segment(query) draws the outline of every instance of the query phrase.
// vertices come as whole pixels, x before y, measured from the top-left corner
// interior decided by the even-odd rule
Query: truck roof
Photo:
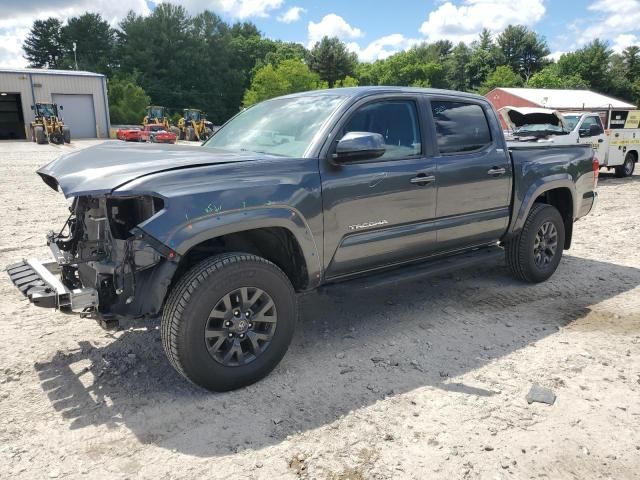
[[[385,86],[365,86],[363,87],[355,87],[335,88],[296,93],[285,96],[284,98],[290,97],[311,96],[335,96],[337,95],[354,98],[364,97],[375,94],[386,93],[406,93],[436,95],[461,97],[488,102],[487,98],[483,96],[475,94],[457,91],[431,88],[407,87]]]

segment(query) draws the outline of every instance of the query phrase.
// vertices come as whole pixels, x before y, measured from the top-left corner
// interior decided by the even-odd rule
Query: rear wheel
[[[516,278],[528,282],[535,283],[545,281],[555,272],[561,259],[564,247],[565,233],[564,222],[558,210],[553,206],[535,202],[522,229],[517,236],[509,241],[505,246],[506,259],[509,269]]]
[[[225,391],[248,385],[266,376],[280,361],[285,354],[293,335],[297,314],[296,298],[292,285],[286,276],[277,266],[263,258],[243,253],[230,253],[209,258],[198,264],[185,274],[170,294],[161,319],[161,333],[164,349],[170,362],[178,372],[195,384],[212,391]]]
[[[64,128],[63,131],[63,135],[64,143],[68,143],[67,144],[71,143],[71,139],[70,130],[69,128]]]
[[[634,153],[628,152],[625,157],[625,161],[622,165],[615,167],[615,175],[620,178],[632,176],[635,168],[636,160]]]

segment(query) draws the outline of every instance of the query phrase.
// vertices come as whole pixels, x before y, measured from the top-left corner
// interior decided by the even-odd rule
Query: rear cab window
[[[489,123],[482,105],[461,101],[437,100],[433,98],[430,102],[435,126],[437,144],[440,154],[447,155],[468,153],[480,150],[492,144],[493,140]]]

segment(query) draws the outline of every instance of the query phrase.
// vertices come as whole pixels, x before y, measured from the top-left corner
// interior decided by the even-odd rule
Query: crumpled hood
[[[165,171],[199,166],[259,160],[271,156],[246,152],[230,152],[212,148],[177,145],[132,144],[116,141],[106,141],[105,143],[64,155],[36,171],[51,188],[62,190],[66,198],[84,195],[94,195],[110,193],[116,188],[143,176]]]
[[[549,124],[559,126],[568,131],[563,115],[559,112],[551,109],[531,107],[518,107],[508,106],[499,109],[498,111],[507,126],[511,130],[516,130],[525,125],[529,125],[540,124],[544,125]]]

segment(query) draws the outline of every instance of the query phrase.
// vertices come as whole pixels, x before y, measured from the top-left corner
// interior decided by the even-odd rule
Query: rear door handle
[[[410,179],[411,184],[416,184],[424,186],[435,181],[435,176],[431,175],[428,176],[424,174],[419,174],[419,175],[415,177]]]
[[[489,175],[494,176],[498,176],[503,175],[506,173],[506,169],[504,168],[500,168],[494,167],[490,169],[489,169],[487,173]]]

